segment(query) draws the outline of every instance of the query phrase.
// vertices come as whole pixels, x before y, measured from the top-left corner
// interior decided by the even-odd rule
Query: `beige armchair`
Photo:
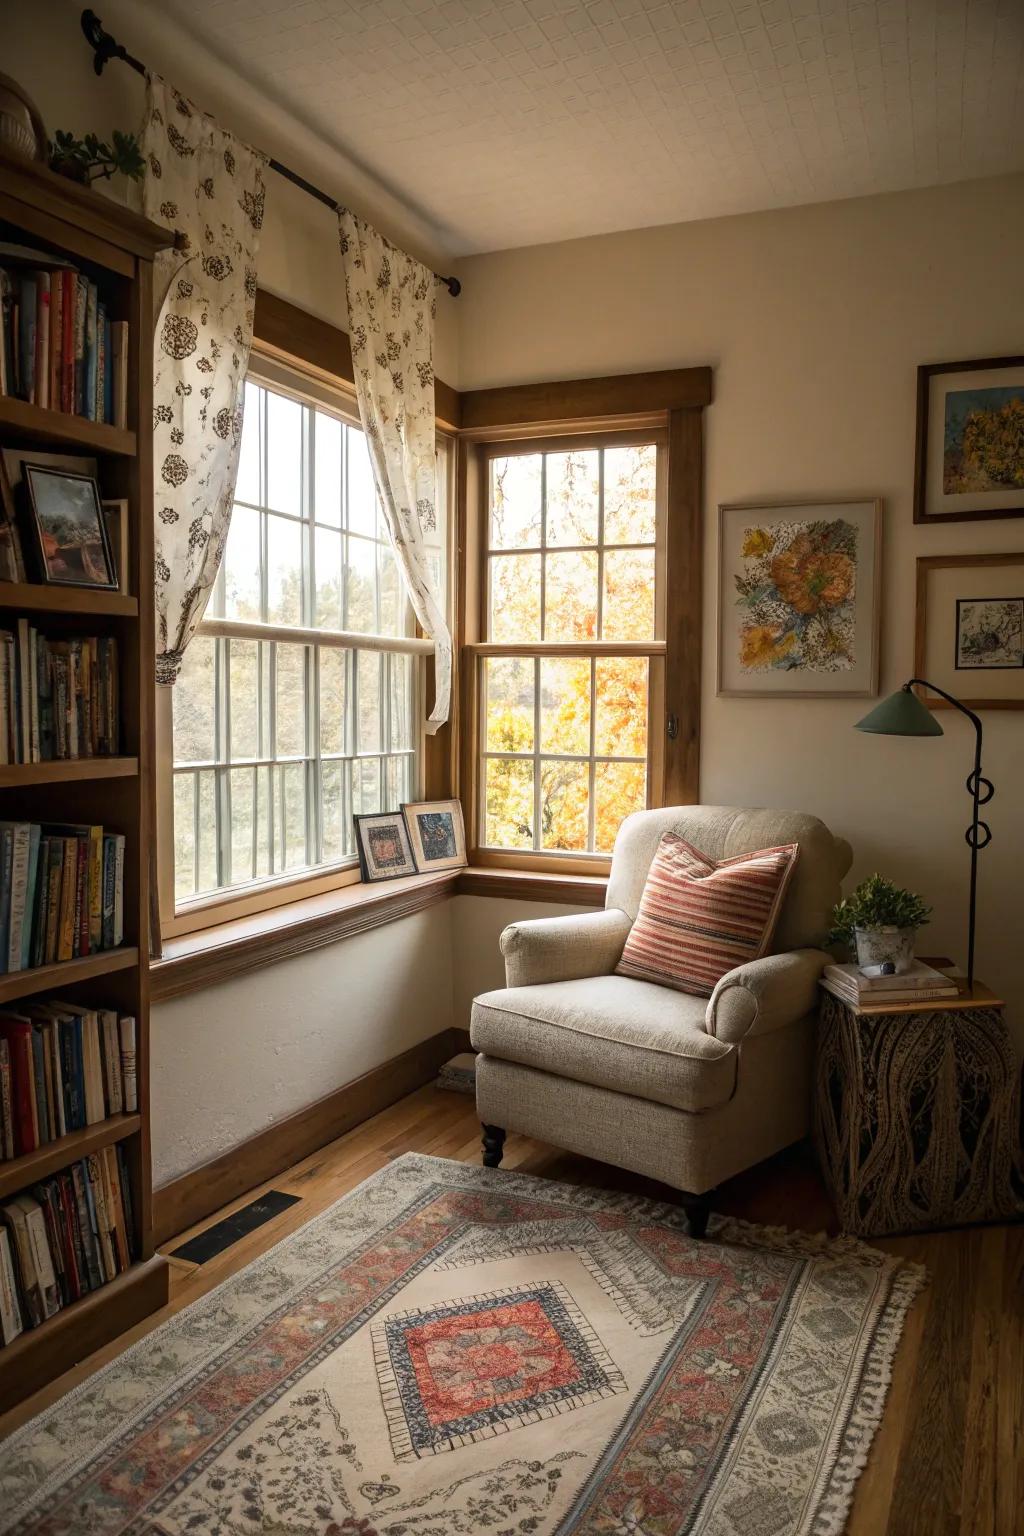
[[[686,1192],[690,1231],[700,1237],[706,1227],[710,1191],[722,1181],[803,1137],[809,1131],[817,983],[828,956],[821,948],[852,850],[814,816],[784,811],[693,806],[641,812],[626,819],[617,836],[603,912],[513,923],[500,936],[508,985],[474,1000],[470,1035],[477,1054],[477,1108],[484,1130],[484,1164],[498,1166],[508,1129],[655,1178]],[[651,860],[664,831],[676,831],[714,860],[797,841],[801,852],[786,895],[769,955],[723,975],[709,1000],[613,973],[637,912]]]

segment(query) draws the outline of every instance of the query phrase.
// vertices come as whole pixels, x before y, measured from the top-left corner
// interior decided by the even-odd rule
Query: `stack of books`
[[[129,1269],[134,1257],[131,1185],[121,1145],[104,1148],[6,1202],[0,1210],[0,1340],[6,1346],[25,1330],[37,1327],[65,1307]]]
[[[123,906],[125,835],[105,832],[103,827],[77,824],[43,824],[2,821],[0,825],[0,973],[15,972],[76,958],[117,947],[123,942]]]
[[[65,1135],[117,1115],[137,1112],[136,1025],[133,1016],[119,1016],[117,1011],[55,1000],[27,1003],[0,1014],[0,1162],[29,1154]]]
[[[119,745],[118,643],[114,637],[46,638],[21,617],[14,631],[0,629],[0,764],[22,764],[96,756],[118,755]]]
[[[129,322],[111,318],[95,284],[69,263],[41,250],[0,241],[0,394],[16,396],[34,405],[125,428],[127,424],[128,352]]]
[[[934,1002],[959,996],[956,983],[943,973],[916,959],[909,970],[896,974],[881,976],[866,976],[856,964],[833,964],[825,967],[821,984],[840,1000],[861,1007],[895,1003],[918,1002]]]

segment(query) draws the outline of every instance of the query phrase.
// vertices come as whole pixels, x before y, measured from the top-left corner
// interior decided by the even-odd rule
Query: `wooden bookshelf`
[[[154,816],[154,703],[152,383],[153,261],[158,251],[173,244],[173,234],[99,194],[73,184],[38,166],[0,154],[0,238],[68,259],[95,282],[111,317],[129,322],[128,423],[126,430],[0,395],[0,447],[84,456],[94,460],[103,498],[128,503],[130,597],[115,591],[20,582],[0,582],[0,628],[10,629],[24,615],[43,633],[117,635],[122,756],[0,766],[0,819],[98,824],[125,835],[124,946],[69,961],[0,976],[0,1007],[25,999],[65,998],[135,1016],[138,1111],[104,1120],[0,1166],[0,1198],[4,1200],[103,1147],[120,1145],[130,1179],[135,1263],[119,1276],[0,1349],[0,1411],[13,1405],[163,1305],[169,1296],[167,1261],[153,1255],[149,1080],[149,948],[150,854]]]

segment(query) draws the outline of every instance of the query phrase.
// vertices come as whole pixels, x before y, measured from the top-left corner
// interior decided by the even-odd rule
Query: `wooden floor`
[[[1024,1227],[979,1229],[881,1241],[877,1245],[928,1265],[932,1284],[912,1310],[899,1352],[884,1420],[859,1484],[848,1536],[1020,1536],[1024,1531]],[[172,1304],[1,1419],[0,1436],[42,1409],[135,1339],[233,1273],[395,1157],[411,1150],[473,1162],[479,1158],[479,1130],[471,1098],[425,1087],[166,1245],[165,1252],[265,1189],[276,1188],[302,1197],[298,1203],[215,1259],[199,1267],[173,1259]],[[734,1180],[720,1192],[715,1208],[756,1221],[820,1231],[833,1219],[810,1156],[798,1148]],[[665,1188],[515,1136],[509,1136],[503,1166],[566,1181],[629,1189],[671,1199]]]

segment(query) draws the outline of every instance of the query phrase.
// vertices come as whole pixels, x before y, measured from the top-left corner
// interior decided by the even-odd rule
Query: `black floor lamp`
[[[971,852],[968,940],[968,991],[973,990],[976,911],[977,855],[991,840],[991,829],[979,816],[979,808],[990,801],[994,793],[993,784],[981,774],[982,722],[974,712],[950,694],[924,679],[912,678],[856,724],[856,729],[867,733],[906,736],[943,736],[943,728],[913,689],[916,684],[938,695],[963,714],[973,723],[976,735],[974,766],[966,781],[966,787],[972,798],[973,816],[965,835]]]

